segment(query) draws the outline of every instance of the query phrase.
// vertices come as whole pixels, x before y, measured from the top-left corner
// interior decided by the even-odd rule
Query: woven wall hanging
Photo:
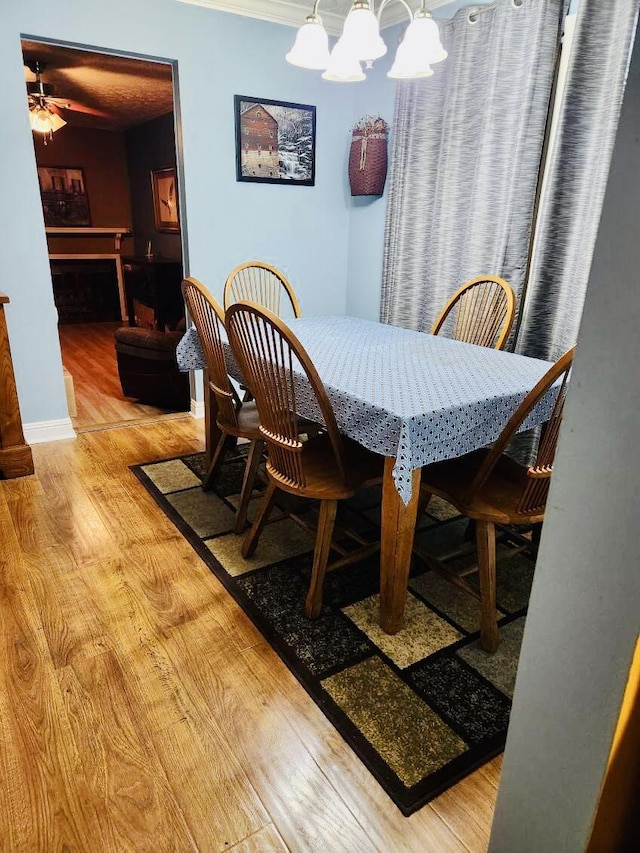
[[[349,158],[349,177],[352,196],[379,196],[383,194],[386,178],[388,161],[387,150],[388,133],[389,127],[386,121],[380,117],[366,116],[357,122],[352,131],[352,139]]]

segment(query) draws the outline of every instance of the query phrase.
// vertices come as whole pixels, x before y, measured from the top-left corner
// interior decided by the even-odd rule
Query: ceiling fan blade
[[[68,99],[56,98],[54,102],[56,106],[73,111],[102,118],[111,118],[110,114],[98,109],[88,106],[77,101]]]
[[[48,95],[47,100],[48,103],[57,107],[66,108],[69,103],[67,99],[49,96]]]

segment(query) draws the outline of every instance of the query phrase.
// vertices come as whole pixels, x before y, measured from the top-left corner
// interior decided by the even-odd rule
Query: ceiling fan
[[[41,74],[47,66],[38,60],[29,60],[24,63],[35,76],[35,81],[26,83],[28,99],[30,123],[32,130],[43,135],[44,144],[53,137],[53,133],[65,126],[67,122],[62,116],[62,111],[66,110],[80,112],[97,116],[104,116],[104,113],[72,100],[54,97],[54,88],[51,84],[45,83],[41,80]]]

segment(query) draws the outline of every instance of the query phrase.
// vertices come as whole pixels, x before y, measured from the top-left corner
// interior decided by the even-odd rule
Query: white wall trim
[[[31,445],[38,443],[68,439],[75,439],[77,436],[69,417],[61,419],[28,423],[23,424],[23,430],[26,443]]]
[[[205,405],[203,401],[192,399],[190,409],[191,416],[196,419],[200,419],[205,417]]]
[[[313,6],[313,0],[309,0],[307,8],[287,0],[177,0],[181,2],[211,8],[234,14],[256,18],[298,28],[304,24],[306,16],[311,13]],[[319,12],[328,33],[340,36],[345,16],[330,12],[325,12],[320,4]],[[409,23],[408,13],[401,4],[397,4],[398,8],[387,9],[382,17],[383,29],[405,21]],[[445,5],[452,0],[431,0],[427,4],[427,8],[432,9]]]
[[[298,28],[304,24],[306,16],[311,13],[313,2],[310,0],[308,12],[299,5],[291,3],[286,0],[177,0],[181,2],[211,8],[230,13],[255,18]],[[320,10],[321,15],[324,25],[328,32],[335,34],[341,32],[343,17],[332,13],[324,13]]]

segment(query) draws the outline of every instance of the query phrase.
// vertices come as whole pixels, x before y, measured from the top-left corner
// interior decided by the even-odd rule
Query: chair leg
[[[210,490],[227,453],[234,448],[237,442],[236,438],[225,433],[221,433],[208,471],[202,484],[203,491]]]
[[[245,537],[241,549],[241,553],[244,558],[252,556],[255,551],[263,528],[270,514],[274,501],[277,487],[274,481],[270,479],[260,507],[252,526]]]
[[[542,528],[542,523],[537,523],[533,525],[531,538],[533,549],[534,554],[536,554],[540,544]]]
[[[320,509],[311,580],[305,604],[305,613],[308,618],[317,618],[320,614],[322,606],[323,585],[329,556],[337,509],[337,500],[323,500],[320,505]]]
[[[495,525],[490,522],[476,521],[476,534],[481,600],[481,647],[488,652],[496,652],[499,643],[496,604],[496,558]]]
[[[426,511],[432,496],[431,492],[424,488],[421,488],[420,493],[417,514],[417,521],[419,521]]]
[[[477,538],[476,533],[476,522],[470,518],[467,525],[463,535],[463,542],[473,542],[474,538]]]
[[[241,533],[246,525],[248,508],[264,448],[264,441],[260,440],[254,440],[251,444],[245,468],[239,503],[234,528],[234,532],[237,534]]]

